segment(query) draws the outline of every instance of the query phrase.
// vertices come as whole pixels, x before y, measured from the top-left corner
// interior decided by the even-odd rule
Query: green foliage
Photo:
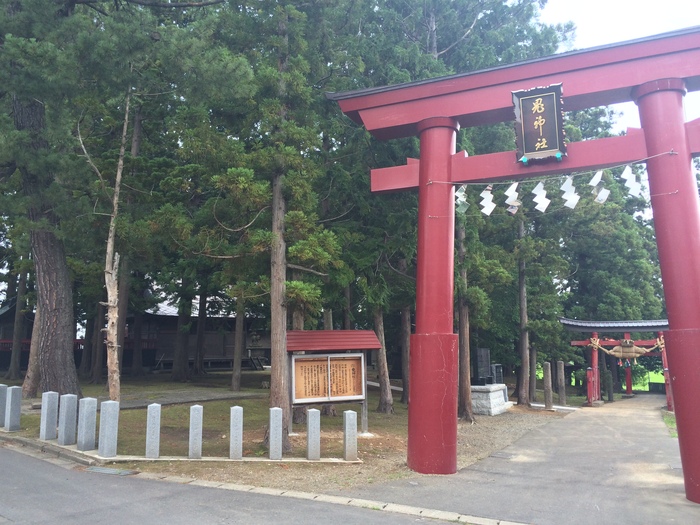
[[[498,66],[551,53],[571,36],[572,26],[547,26],[537,21],[541,2],[496,0],[339,2],[261,1],[249,4],[222,3],[214,9],[151,8],[128,3],[62,4],[58,12],[37,0],[28,0],[0,13],[3,91],[0,95],[0,209],[4,210],[0,249],[26,255],[29,206],[49,208],[57,220],[40,219],[66,242],[80,308],[86,311],[101,298],[100,273],[127,92],[133,100],[127,137],[132,141],[137,119],[142,129],[138,146],[129,141],[117,234],[118,248],[142,283],[190,296],[196,290],[242,298],[251,309],[268,308],[272,179],[284,177],[287,259],[297,268],[287,286],[289,304],[301,306],[313,318],[324,308],[348,308],[356,326],[369,326],[375,306],[387,311],[387,334],[393,334],[392,313],[414,302],[417,200],[416,191],[377,195],[369,191],[369,170],[401,164],[420,155],[417,138],[380,142],[342,115],[323,93],[381,86]],[[644,200],[629,198],[616,179],[617,172],[607,171],[603,183],[613,192],[604,207],[583,198],[575,210],[551,208],[545,215],[529,210],[514,218],[499,208],[488,218],[479,213],[481,185],[467,187],[469,211],[459,218],[466,230],[466,257],[456,270],[467,270],[468,283],[455,283],[468,302],[474,343],[491,348],[494,360],[515,364],[518,333],[517,262],[522,258],[527,264],[530,333],[541,357],[576,359],[557,320],[561,316],[591,319],[660,318],[664,313],[656,251]],[[513,150],[514,136],[510,123],[460,130],[457,148],[476,154]],[[610,135],[612,113],[603,107],[566,114],[566,130],[570,141]],[[40,100],[45,112],[41,131],[14,127],[12,93],[27,104]],[[517,241],[517,219],[524,219],[528,236]],[[555,193],[562,181],[545,181],[548,191]],[[350,289],[351,305],[345,305],[345,287]],[[522,183],[523,194],[535,184]]]

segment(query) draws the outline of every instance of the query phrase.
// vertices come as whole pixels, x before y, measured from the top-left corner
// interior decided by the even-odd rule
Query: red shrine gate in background
[[[372,170],[372,191],[391,191],[418,187],[418,238],[415,333],[411,339],[407,462],[410,468],[421,473],[456,473],[458,352],[453,313],[453,283],[455,184],[524,179],[536,176],[562,174],[646,161],[659,256],[670,328],[665,337],[675,404],[680,449],[687,498],[700,504],[700,420],[697,416],[697,403],[700,399],[700,269],[700,210],[697,184],[691,167],[693,155],[700,155],[700,119],[685,123],[683,100],[686,90],[700,90],[700,27],[654,37],[544,58],[483,71],[392,86],[342,93],[328,93],[328,98],[338,102],[342,111],[380,139],[420,136],[420,160],[410,160],[408,165]],[[513,92],[562,83],[566,111],[632,101],[638,105],[642,128],[623,136],[567,144],[567,154],[557,163],[520,163],[514,151],[468,157],[465,152],[456,153],[456,135],[458,128],[514,121]]]
[[[663,332],[668,329],[668,320],[640,321],[584,321],[560,318],[560,322],[568,331],[591,332],[591,337],[586,340],[577,340],[571,341],[571,346],[590,347],[589,367],[587,373],[587,405],[592,406],[597,401],[602,401],[598,349],[617,358],[626,360],[625,368],[626,394],[632,396],[632,375],[629,360],[644,356],[661,357],[663,370],[668,410],[674,412],[673,397]],[[659,331],[657,339],[639,340],[631,340],[631,332]],[[599,338],[599,333],[624,333],[622,340]]]

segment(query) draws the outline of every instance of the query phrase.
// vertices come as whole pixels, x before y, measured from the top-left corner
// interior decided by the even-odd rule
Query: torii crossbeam
[[[675,401],[681,455],[687,498],[700,504],[700,419],[696,415],[696,404],[700,397],[700,353],[692,344],[700,335],[700,207],[696,181],[691,168],[692,155],[700,155],[700,119],[686,124],[682,104],[686,91],[700,90],[700,26],[644,39],[549,57],[478,72],[387,87],[326,95],[339,103],[341,110],[380,139],[420,136],[420,161],[412,160],[406,166],[372,170],[372,191],[389,191],[419,187],[416,330],[411,340],[408,439],[408,466],[417,472],[447,474],[456,472],[457,412],[457,338],[453,329],[454,183],[516,179],[610,167],[646,159],[660,262],[670,328],[665,336]],[[456,133],[459,128],[514,120],[512,92],[563,83],[565,109],[570,111],[634,100],[639,108],[642,129],[620,137],[568,144],[568,155],[559,162],[524,167],[513,152],[467,157],[464,152],[456,153]]]

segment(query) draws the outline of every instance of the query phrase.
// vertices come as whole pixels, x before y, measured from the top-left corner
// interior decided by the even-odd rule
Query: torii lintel
[[[516,160],[516,151],[501,152],[468,157],[462,150],[451,157],[450,181],[455,184],[505,180],[520,180],[540,176],[565,174],[588,170],[592,170],[632,163],[648,157],[643,129],[629,128],[626,135],[571,143],[567,144],[568,154],[560,161],[526,166]],[[410,189],[418,186],[420,159],[407,159],[406,165],[371,170],[371,192],[386,192]],[[685,124],[692,156],[700,156],[700,118]]]
[[[670,78],[682,79],[688,92],[700,90],[700,26],[631,41],[557,55],[479,71],[385,87],[327,94],[328,98],[338,102],[342,111],[381,140],[417,135],[418,124],[422,121],[437,116],[453,118],[463,128],[514,120],[511,92],[559,83],[564,85],[564,108],[568,111],[632,101],[636,100],[633,92],[636,87],[659,79]]]

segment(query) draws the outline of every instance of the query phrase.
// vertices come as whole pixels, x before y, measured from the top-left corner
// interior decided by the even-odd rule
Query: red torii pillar
[[[686,89],[685,82],[677,78],[644,83],[632,93],[639,108],[641,124],[645,132],[648,156],[647,167],[656,237],[669,324],[666,340],[667,355],[687,498],[700,504],[700,418],[698,414],[697,403],[700,398],[700,351],[697,344],[700,339],[700,266],[697,261],[700,254],[700,205],[697,182],[691,167],[691,150],[685,125],[683,99]],[[664,151],[674,150],[678,155],[659,155]]]
[[[700,256],[700,209],[696,182],[691,169],[691,154],[700,154],[700,120],[685,124],[681,106],[685,89],[700,90],[700,29],[694,28],[665,35],[467,74],[423,81],[397,86],[326,95],[340,104],[341,110],[380,139],[421,136],[421,159],[405,166],[372,171],[372,191],[387,191],[419,187],[419,228],[416,333],[412,338],[409,407],[408,465],[417,472],[447,474],[456,472],[457,388],[456,338],[453,332],[453,226],[454,202],[451,184],[481,181],[508,180],[597,169],[646,159],[670,326],[667,341],[670,374],[675,397],[678,430],[686,493],[689,500],[700,503],[700,422],[693,412],[700,393],[700,351],[693,347],[700,334],[700,267],[694,263]],[[469,157],[454,153],[456,126],[473,126],[513,120],[512,92],[562,82],[567,111],[634,100],[638,104],[643,128],[625,136],[570,144],[563,162],[527,167],[517,162],[514,151]]]

